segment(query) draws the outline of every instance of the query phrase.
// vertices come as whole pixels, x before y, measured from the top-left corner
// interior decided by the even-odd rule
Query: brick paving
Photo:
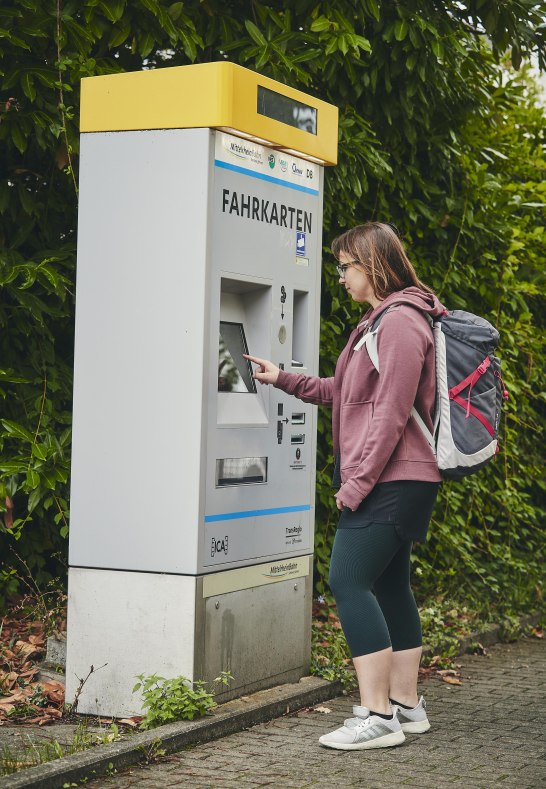
[[[167,787],[191,787],[195,789],[251,789],[269,786],[290,789],[358,787],[374,788],[413,787],[439,789],[456,786],[543,789],[546,785],[546,643],[530,639],[507,645],[496,645],[484,656],[465,656],[460,658],[462,686],[453,686],[432,677],[424,681],[421,688],[427,699],[431,731],[423,735],[407,735],[405,743],[399,747],[357,752],[343,752],[322,748],[317,741],[320,734],[337,727],[350,715],[354,698],[340,697],[321,705],[332,710],[330,715],[310,710],[284,717],[219,740],[195,746],[150,765],[87,783],[88,789],[163,789]]]

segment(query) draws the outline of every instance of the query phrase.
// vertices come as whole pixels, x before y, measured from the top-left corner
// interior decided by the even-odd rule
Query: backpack
[[[436,401],[432,434],[414,407],[411,412],[435,455],[441,475],[447,479],[458,479],[474,473],[485,465],[498,452],[498,432],[502,401],[509,398],[501,374],[500,360],[493,354],[499,343],[499,333],[488,321],[471,313],[454,309],[434,318],[423,312],[432,328],[435,348],[436,368]],[[365,344],[372,363],[378,372],[377,335],[382,318],[390,308],[386,308],[375,320],[355,348]]]

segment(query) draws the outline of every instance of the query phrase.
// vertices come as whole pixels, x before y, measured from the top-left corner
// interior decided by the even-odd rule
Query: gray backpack
[[[435,346],[437,394],[432,434],[416,410],[412,408],[411,415],[417,422],[434,453],[442,476],[448,479],[458,479],[473,473],[484,466],[498,452],[498,432],[502,400],[509,398],[501,376],[500,361],[494,354],[499,342],[499,333],[488,321],[476,315],[460,310],[453,310],[433,319],[423,311],[432,328]],[[355,348],[365,345],[372,362],[378,373],[377,334],[382,317],[389,311],[388,307],[375,320]]]

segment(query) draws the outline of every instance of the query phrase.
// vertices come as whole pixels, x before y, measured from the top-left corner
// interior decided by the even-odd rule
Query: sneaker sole
[[[415,722],[401,722],[401,727],[403,732],[408,733],[424,733],[430,730],[431,726],[427,718],[427,720]]]
[[[342,750],[361,750],[395,746],[405,742],[405,737],[404,732],[400,730],[392,733],[372,740],[359,743],[353,743],[345,744],[326,740],[324,736],[319,739],[319,743],[326,747]]]

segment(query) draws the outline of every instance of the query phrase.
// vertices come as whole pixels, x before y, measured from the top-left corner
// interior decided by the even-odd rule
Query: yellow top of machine
[[[207,127],[216,128],[329,165],[337,164],[338,108],[293,88],[230,62],[215,62],[196,65],[155,69],[84,78],[82,82],[80,126],[81,132],[93,132]]]

